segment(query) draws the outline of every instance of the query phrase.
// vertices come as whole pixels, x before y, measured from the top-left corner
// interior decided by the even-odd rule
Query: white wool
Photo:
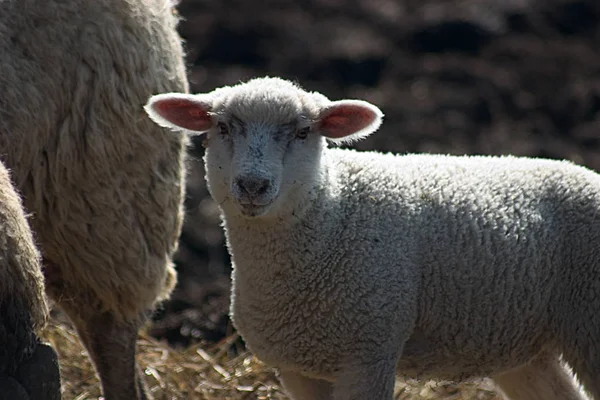
[[[561,354],[591,395],[600,400],[600,295],[600,175],[566,161],[509,157],[422,155],[397,155],[330,148],[318,134],[299,140],[286,123],[306,117],[314,120],[330,102],[283,81],[267,78],[224,89],[214,99],[213,108],[231,128],[228,134],[211,133],[205,158],[209,188],[221,211],[234,268],[231,313],[235,325],[253,353],[264,362],[279,369],[284,386],[293,399],[391,399],[395,374],[425,379],[458,380],[489,375],[510,399],[583,399],[570,373],[559,363]],[[258,181],[262,191],[254,190]]]

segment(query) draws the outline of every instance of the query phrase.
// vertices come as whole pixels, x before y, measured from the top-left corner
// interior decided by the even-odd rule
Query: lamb
[[[147,117],[143,107],[150,95],[166,91],[186,92],[188,88],[181,40],[176,30],[178,18],[170,3],[163,0],[48,0],[3,0],[0,4],[0,158],[12,172],[15,185],[20,192],[42,255],[47,293],[70,317],[98,372],[105,400],[150,398],[135,360],[137,332],[157,302],[168,297],[176,282],[176,274],[171,259],[176,247],[183,216],[185,138],[166,134]]]
[[[293,399],[392,400],[395,374],[420,379],[462,380],[490,376],[509,399],[526,400],[583,399],[583,392],[561,360],[568,362],[590,396],[600,400],[600,295],[600,175],[566,161],[502,156],[394,155],[327,147],[327,142],[348,143],[368,136],[380,126],[383,114],[376,106],[360,100],[331,101],[317,92],[308,92],[285,79],[265,77],[202,94],[164,93],[150,97],[145,110],[158,125],[192,134],[206,133],[206,176],[212,197],[219,204],[233,265],[231,315],[234,324],[252,352],[265,363],[278,369],[284,388]]]
[[[41,271],[39,255],[19,197],[13,187],[8,172],[0,162],[0,354],[0,392],[3,398],[17,400],[39,399],[54,400],[61,398],[59,368],[56,354],[51,346],[40,342],[39,333],[46,323],[48,316],[47,304],[44,292],[44,278]]]

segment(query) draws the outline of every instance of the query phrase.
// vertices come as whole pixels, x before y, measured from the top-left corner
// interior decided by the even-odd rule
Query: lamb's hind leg
[[[376,400],[392,400],[396,373],[396,355],[387,355],[378,360],[354,365],[347,365],[343,367],[339,373],[334,386],[333,395],[333,399],[338,400],[361,400],[365,399]]]
[[[501,374],[492,377],[495,383],[508,399],[515,400],[584,400],[585,398],[580,391],[574,379],[571,375],[561,364],[558,357],[543,356],[538,358],[527,364]]]
[[[123,400],[127,399],[150,400],[150,396],[135,358],[138,329],[138,321],[119,321],[110,312],[99,315],[93,315],[86,319],[75,322],[78,333],[89,353],[101,380],[104,398],[108,400]]]
[[[577,378],[581,383],[586,393],[594,400],[600,400],[600,353],[596,343],[598,336],[593,336],[585,337],[581,334],[579,346],[575,351],[565,351],[564,357],[568,363],[573,369]]]
[[[329,400],[333,399],[332,394],[332,384],[326,381],[314,379],[303,376],[297,372],[282,370],[280,373],[279,378],[285,391],[292,400]]]

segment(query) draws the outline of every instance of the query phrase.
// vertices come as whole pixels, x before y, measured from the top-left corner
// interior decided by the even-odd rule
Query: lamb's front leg
[[[388,355],[378,360],[354,365],[348,365],[340,370],[334,385],[333,396],[333,400],[392,400],[395,381],[397,357],[394,355]]]
[[[325,381],[306,377],[295,371],[281,370],[279,376],[279,378],[285,391],[292,400],[332,400],[332,383]]]

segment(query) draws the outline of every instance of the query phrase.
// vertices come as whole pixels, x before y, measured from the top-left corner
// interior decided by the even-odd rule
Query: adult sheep
[[[182,221],[184,139],[167,135],[147,117],[142,107],[151,94],[167,91],[188,91],[181,41],[176,31],[177,17],[167,0],[48,0],[1,0],[0,5],[0,157],[11,170],[15,185],[22,194],[27,211],[32,214],[31,224],[42,253],[47,292],[72,319],[101,379],[104,396],[107,400],[149,398],[135,360],[135,347],[138,330],[157,300],[167,297],[176,282],[176,275],[171,263]]]
[[[46,299],[44,292],[44,278],[41,271],[39,255],[27,220],[23,211],[21,201],[12,185],[8,172],[0,162],[0,391],[2,398],[14,400],[57,400],[61,398],[58,362],[56,354],[51,346],[40,343],[38,335],[48,319]]]
[[[263,78],[197,95],[166,93],[152,97],[145,108],[158,125],[207,135],[205,160],[209,189],[221,212],[233,263],[232,320],[250,348],[264,362],[279,369],[283,385],[293,399],[392,399],[395,374],[424,379],[459,380],[490,375],[509,398],[524,400],[581,399],[578,387],[559,361],[561,353],[578,375],[588,392],[600,400],[600,295],[600,175],[568,162],[510,157],[463,157],[436,155],[396,155],[328,148],[326,141],[347,142],[363,138],[378,128],[383,114],[368,102],[353,100],[331,101],[319,93],[309,93],[290,82],[276,78]]]

